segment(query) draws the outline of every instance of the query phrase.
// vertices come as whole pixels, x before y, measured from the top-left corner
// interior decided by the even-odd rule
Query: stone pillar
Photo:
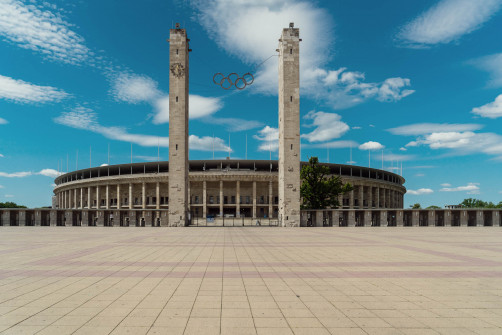
[[[339,225],[339,218],[340,212],[338,211],[332,211],[332,221],[333,227],[338,227]]]
[[[91,199],[92,201],[91,197],[92,191],[91,187],[88,187],[87,202],[87,208],[90,209],[91,209],[92,206]]]
[[[364,211],[364,223],[363,221],[364,226],[371,226],[373,225],[372,220],[372,212],[368,210]]]
[[[82,209],[84,208],[83,193],[83,189],[81,186],[80,191],[80,204],[79,208]]]
[[[355,227],[355,212],[354,210],[350,210],[348,213],[348,224],[347,222],[348,227]]]
[[[88,226],[89,220],[89,211],[85,210],[87,211],[82,211],[82,215],[81,217],[82,221],[81,225],[84,226]]]
[[[203,218],[206,219],[207,215],[207,183],[204,179],[203,184],[203,196],[202,194],[203,202]]]
[[[371,209],[373,208],[373,188],[370,184],[370,186],[368,186],[368,208]]]
[[[500,223],[501,219],[499,211],[494,211],[492,215],[492,226],[495,227],[500,227]]]
[[[117,184],[116,190],[117,194],[117,207],[115,208],[120,209],[121,209],[121,189],[120,184]]]
[[[447,227],[451,227],[452,217],[452,212],[449,210],[445,210],[443,216],[444,214],[444,226]]]
[[[380,208],[380,189],[377,185],[375,192],[376,192],[375,196],[376,194],[375,207],[376,209]]]
[[[417,210],[413,210],[412,213],[411,222],[411,226],[414,227],[418,227],[419,225],[419,211]]]
[[[273,182],[271,181],[269,181],[269,202],[268,217],[271,218],[273,217]]]
[[[322,227],[323,225],[323,212],[322,210],[318,210],[314,213],[316,213],[316,226],[318,227]]]
[[[353,190],[349,192],[349,208],[352,209],[354,208],[354,190]]]
[[[156,209],[159,210],[160,208],[160,182],[157,182],[156,185]]]
[[[337,207],[342,208],[343,208],[343,194],[339,194],[338,196],[338,200],[339,206]]]
[[[74,197],[73,201],[74,199],[73,207],[71,208],[76,208],[74,209],[78,208],[77,193],[77,188],[75,188],[74,191],[74,196],[73,199]]]
[[[67,191],[64,191],[64,206],[62,207],[67,208]]]
[[[57,211],[53,210],[51,210],[50,213],[50,226],[56,226],[57,224]],[[10,221],[5,221],[5,216],[4,218],[4,222],[8,222]],[[5,212],[4,213],[5,215]]]
[[[240,217],[240,180],[236,181],[236,217]]]
[[[18,213],[19,226],[26,226],[26,211],[22,210]]]
[[[107,183],[105,190],[105,199],[106,203],[105,205],[105,209],[109,209],[109,186]]]
[[[252,214],[254,220],[256,217],[256,205],[257,201],[256,196],[256,181],[253,181],[253,195],[252,193],[253,203]]]
[[[398,210],[397,212],[396,210],[396,226],[398,227],[402,227],[405,225],[403,224],[404,218],[404,212],[402,210]]]
[[[460,214],[460,226],[463,227],[467,227],[468,225],[468,215],[467,211],[463,210],[462,210]]]
[[[96,188],[96,208],[99,209],[100,209],[100,188],[98,185]]]
[[[146,207],[146,184],[144,181],[142,184],[142,209],[145,209]]]
[[[300,64],[299,35],[299,29],[294,27],[293,23],[290,23],[290,27],[283,29],[282,35],[279,41],[279,93],[279,203],[279,213],[282,226],[300,226],[300,87],[299,68]]]
[[[188,163],[189,145],[188,141],[189,127],[188,117],[189,111],[189,45],[185,29],[181,29],[177,23],[176,28],[170,30],[170,41],[169,60],[170,64],[169,83],[169,197],[169,226],[185,226],[185,222],[188,209]]]
[[[434,210],[429,210],[428,213],[428,226],[431,227],[435,227],[435,223],[436,215]]]
[[[42,218],[42,212],[40,210],[36,210],[34,215],[35,215],[34,219],[35,223],[35,226],[41,226]]]
[[[388,222],[387,218],[388,214],[387,210],[381,210],[380,213],[380,226],[382,227],[386,227],[388,226]]]
[[[133,184],[131,183],[129,183],[129,197],[128,201],[129,205],[129,209],[133,209]]]
[[[476,226],[484,226],[484,212],[482,210],[478,210],[476,213],[476,218],[475,223],[476,221]],[[493,222],[493,218],[492,216],[492,220]]]
[[[96,211],[97,218],[96,225],[96,226],[101,227],[105,226],[104,225],[104,215],[103,211]]]
[[[220,180],[219,185],[219,206],[220,216],[223,217],[223,205],[224,201],[223,200],[223,182],[224,181]]]
[[[364,186],[362,185],[360,185],[358,189],[358,195],[359,209],[363,209],[364,207]]]

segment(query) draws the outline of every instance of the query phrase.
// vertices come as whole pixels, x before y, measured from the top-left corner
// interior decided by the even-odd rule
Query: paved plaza
[[[5,334],[270,334],[502,334],[502,231],[499,227],[327,228],[292,229],[264,227],[232,228],[131,228],[63,227],[0,227],[0,333]]]

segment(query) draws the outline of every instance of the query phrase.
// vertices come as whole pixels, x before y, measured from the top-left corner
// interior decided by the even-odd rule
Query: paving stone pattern
[[[298,229],[260,227],[244,228],[129,228],[125,229],[73,227],[0,227],[0,334],[280,334],[502,334],[502,231],[491,227],[407,228],[320,228]]]

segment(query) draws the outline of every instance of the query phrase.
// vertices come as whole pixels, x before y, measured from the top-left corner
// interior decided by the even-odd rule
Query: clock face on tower
[[[172,64],[170,69],[172,73],[175,77],[180,78],[184,76],[184,70],[185,70],[182,64],[180,63],[175,63],[173,64]]]

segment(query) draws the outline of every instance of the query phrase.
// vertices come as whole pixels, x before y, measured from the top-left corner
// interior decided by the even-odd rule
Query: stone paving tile
[[[327,334],[502,334],[502,230],[493,227],[405,228],[311,228],[307,229],[255,228],[147,228],[47,227],[0,227],[0,252],[5,255],[0,259],[0,334],[230,334],[234,335]]]

